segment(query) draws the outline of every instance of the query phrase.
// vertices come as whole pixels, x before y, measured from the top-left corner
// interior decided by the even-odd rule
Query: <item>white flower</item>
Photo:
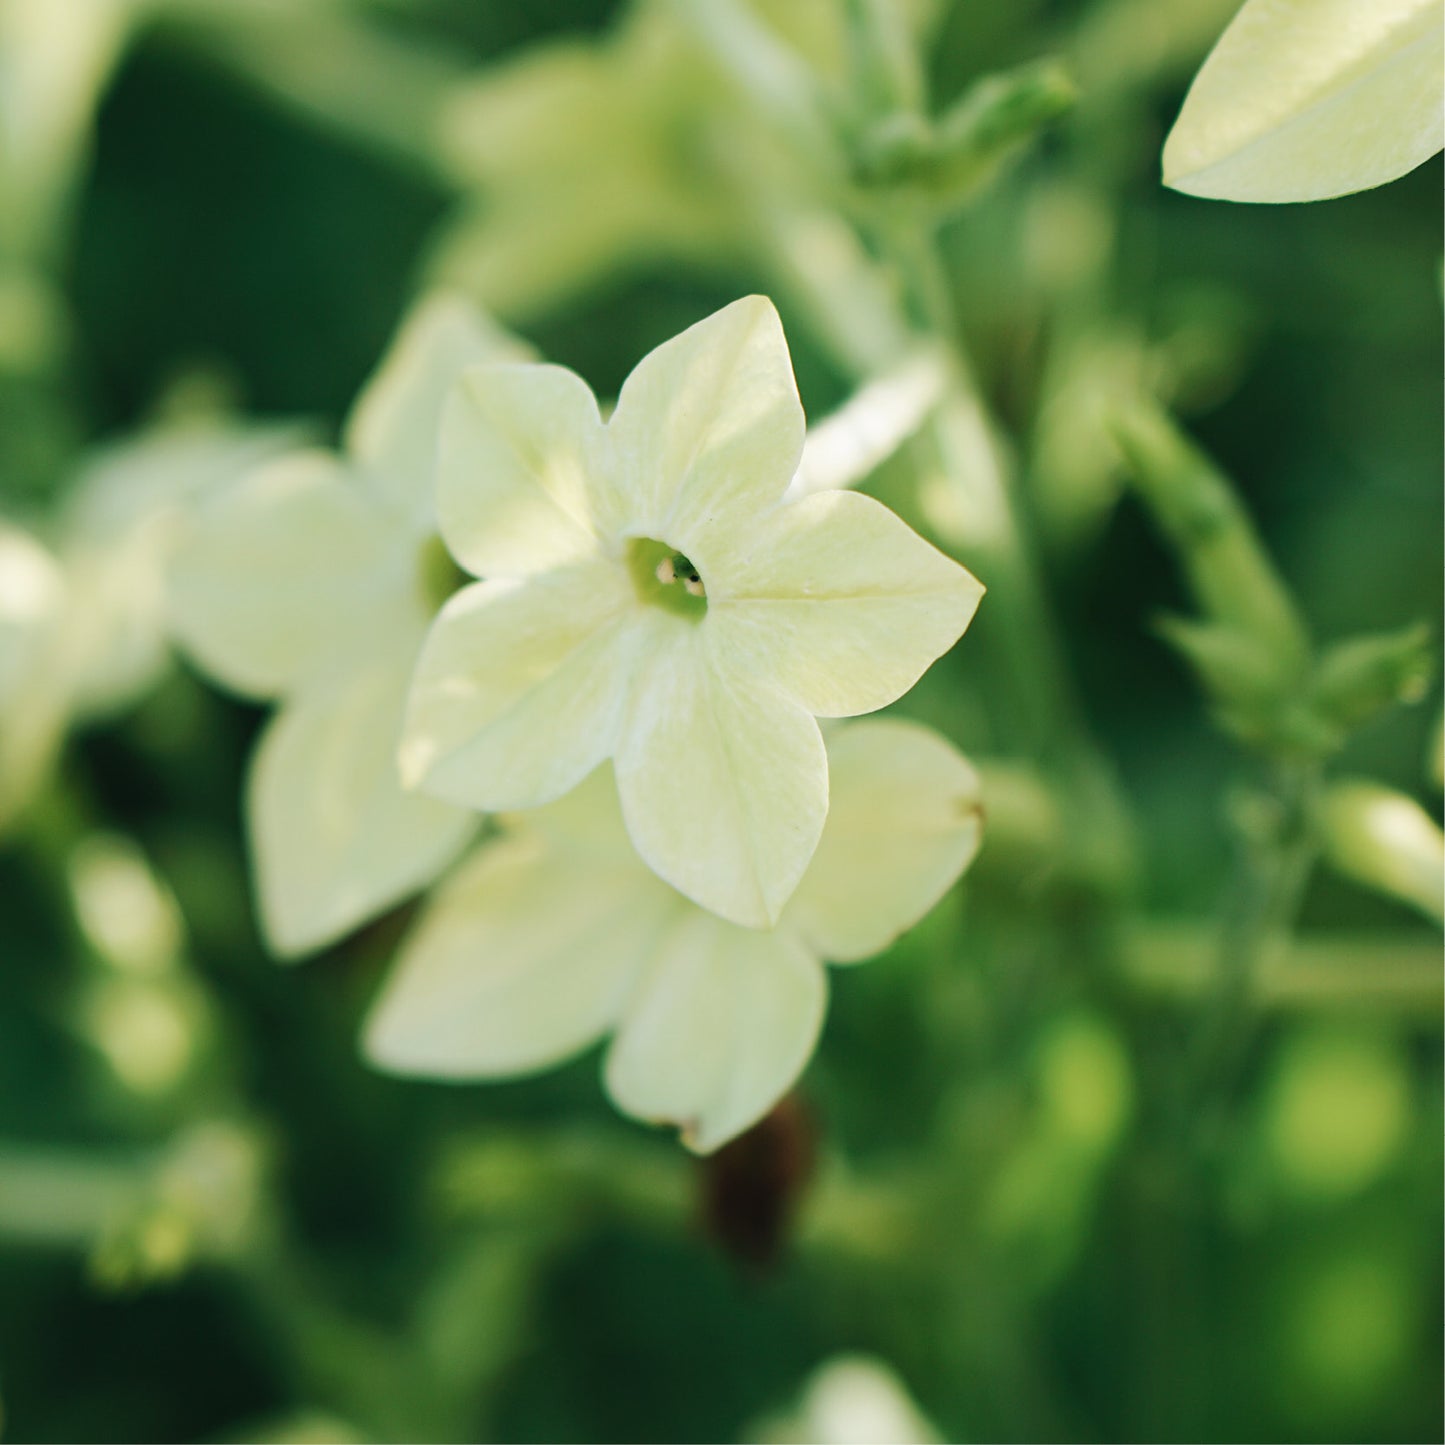
[[[615,1034],[606,1062],[606,1084],[619,1108],[642,1119],[677,1123],[689,1148],[709,1152],[759,1119],[793,1083],[813,1051],[825,1007],[826,985],[821,959],[852,963],[875,954],[926,913],[970,862],[981,838],[977,776],[957,751],[924,727],[891,719],[840,726],[828,736],[834,795],[823,837],[805,877],[773,930],[751,931],[707,913],[661,882],[636,856],[622,827],[613,780],[605,767],[557,804],[505,820],[504,836],[479,848],[437,892],[408,941],[366,1027],[365,1052],[378,1067],[404,1074],[456,1079],[505,1077],[551,1067],[610,1032]]]
[[[441,283],[461,286],[509,318],[550,310],[599,280],[657,257],[712,261],[738,250],[739,217],[686,138],[694,129],[699,94],[709,94],[709,78],[667,7],[631,5],[612,32],[595,40],[565,39],[539,44],[459,85],[444,107],[439,128],[440,160],[462,186],[481,191],[446,229],[432,267]]]
[[[1164,183],[1195,196],[1240,201],[1283,202],[1325,199],[1381,185],[1409,172],[1441,149],[1445,122],[1445,66],[1442,62],[1443,0],[1247,0],[1202,67],[1163,150]]]
[[[153,429],[101,448],[83,466],[61,511],[59,554],[70,588],[66,642],[73,674],[75,711],[82,716],[107,715],[132,704],[153,687],[168,663],[166,573],[195,507],[263,462],[298,444],[307,433],[300,425],[198,418]]]
[[[63,732],[67,701],[58,671],[49,665],[64,618],[65,584],[59,564],[37,540],[19,528],[0,522],[0,828],[19,812],[49,767]]]
[[[493,811],[532,807],[560,797],[608,757],[613,757],[627,830],[646,863],[682,893],[734,922],[758,928],[775,922],[813,854],[828,806],[827,762],[815,717],[872,712],[897,698],[957,639],[973,615],[983,588],[876,501],[848,491],[789,497],[805,426],[780,323],[770,301],[756,296],[732,304],[651,352],[633,371],[606,426],[590,389],[569,370],[541,365],[483,368],[468,375],[449,400],[442,423],[438,501],[441,535],[463,568],[486,579],[451,598],[430,631],[411,690],[401,756],[404,781],[459,803]]]
[[[424,885],[452,858],[476,822],[470,811],[403,791],[397,775],[396,748],[406,685],[425,628],[456,573],[435,538],[432,505],[435,440],[443,395],[468,364],[522,354],[519,345],[456,301],[437,297],[416,309],[351,414],[342,455],[318,450],[294,452],[256,470],[203,510],[171,573],[172,626],[179,641],[218,680],[244,694],[283,701],[253,756],[246,803],[264,932],[275,951],[290,956],[332,941]]]
[[[208,489],[230,483],[241,472],[296,439],[296,427],[208,422],[150,432],[98,450],[85,462],[62,507],[54,552],[22,530],[0,522],[0,828],[10,822],[44,783],[72,721],[110,716],[131,706],[155,684],[168,661],[164,612],[164,574],[190,505]]]
[[[828,1360],[813,1373],[796,1408],[788,1414],[762,1421],[746,1437],[760,1445],[934,1445],[942,1439],[936,1427],[922,1414],[899,1375],[884,1360],[862,1355],[841,1355]]]

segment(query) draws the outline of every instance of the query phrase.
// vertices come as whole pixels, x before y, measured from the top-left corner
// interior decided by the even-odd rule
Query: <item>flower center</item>
[[[638,596],[643,602],[661,607],[677,615],[696,620],[705,615],[707,610],[706,590],[701,575],[689,559],[668,544],[648,538],[636,537],[628,540],[626,559]]]
[[[431,536],[420,547],[417,564],[417,581],[424,606],[429,613],[435,613],[454,593],[475,580],[456,563],[439,536]]]

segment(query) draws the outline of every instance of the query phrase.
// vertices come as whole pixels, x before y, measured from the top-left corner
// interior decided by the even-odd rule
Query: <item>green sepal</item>
[[[1417,623],[1402,629],[1346,639],[1325,649],[1317,668],[1310,694],[1311,709],[1324,721],[1344,731],[1353,731],[1382,710],[1395,704],[1417,702],[1425,696],[1434,668],[1428,625]]]
[[[1014,154],[1073,106],[1078,90],[1061,64],[1050,59],[977,81],[942,117],[932,123],[914,112],[900,111],[883,118],[861,136],[854,153],[854,178],[864,187],[909,192],[946,213],[966,202]]]

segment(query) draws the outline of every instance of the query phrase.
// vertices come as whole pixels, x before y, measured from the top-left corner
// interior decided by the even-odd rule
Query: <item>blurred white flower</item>
[[[80,473],[61,512],[59,552],[69,585],[69,649],[75,661],[75,708],[80,715],[106,714],[132,704],[155,684],[168,658],[166,584],[167,570],[198,503],[223,490],[255,466],[298,442],[304,430],[295,424],[198,419],[153,429],[98,450]]]
[[[690,1149],[710,1152],[766,1114],[798,1076],[812,1052],[824,1013],[826,986],[821,959],[853,963],[877,953],[932,907],[974,857],[981,836],[977,777],[967,762],[936,734],[913,723],[879,720],[840,726],[828,734],[833,799],[817,853],[774,930],[747,930],[704,911],[659,880],[635,855],[621,821],[613,779],[605,767],[558,803],[504,820],[504,836],[480,847],[437,892],[406,944],[366,1026],[365,1050],[374,1065],[401,1074],[456,1079],[505,1077],[550,1068],[612,1031],[605,1082],[619,1108],[642,1119],[676,1123]]]
[[[611,275],[660,256],[715,261],[738,249],[737,217],[681,142],[709,79],[667,7],[643,3],[631,6],[614,33],[596,40],[567,39],[534,47],[461,85],[444,109],[439,138],[443,165],[458,182],[481,193],[446,230],[433,266],[441,282],[463,286],[508,317],[548,310]]]
[[[57,561],[35,538],[18,528],[0,521],[0,829],[21,809],[47,770],[63,732],[67,704],[60,672],[51,664],[63,622],[66,595],[63,574]]]
[[[1173,188],[1196,196],[1239,201],[1284,202],[1326,199],[1380,185],[1406,174],[1440,150],[1445,139],[1445,63],[1442,59],[1443,0],[1247,0],[1202,67],[1163,150],[1164,181]]]
[[[942,1438],[936,1428],[923,1416],[896,1372],[882,1360],[862,1355],[842,1355],[825,1362],[811,1377],[796,1411],[760,1423],[747,1437],[760,1445],[934,1445]]]
[[[0,829],[13,819],[43,784],[71,722],[114,714],[134,704],[156,681],[166,663],[164,573],[192,502],[211,488],[221,486],[298,436],[296,427],[210,422],[158,430],[98,450],[81,469],[61,510],[54,551],[14,525],[0,522]]]
[[[263,926],[270,945],[282,956],[306,952],[341,936],[430,881],[462,844],[476,822],[472,811],[403,791],[397,774],[396,747],[406,687],[426,625],[453,584],[455,572],[435,538],[432,502],[437,421],[445,392],[468,365],[526,354],[519,343],[458,300],[434,296],[414,310],[351,413],[342,453],[297,450],[256,469],[201,510],[170,574],[171,625],[180,644],[221,683],[249,696],[282,701],[253,755],[247,797],[250,838]]]
[[[184,925],[175,897],[133,840],[122,835],[94,832],[83,838],[70,853],[68,873],[76,921],[84,938],[100,958],[122,974],[161,976],[177,967],[183,943]]]
[[[94,111],[146,0],[0,0],[0,255],[31,255],[52,241],[88,153]]]
[[[619,275],[662,265],[714,273],[748,267],[769,278],[769,289],[797,290],[827,344],[842,346],[851,370],[906,353],[911,338],[897,316],[896,296],[837,209],[850,198],[845,136],[881,102],[867,68],[872,46],[859,43],[858,9],[825,0],[629,0],[610,30],[595,38],[546,40],[458,85],[442,107],[438,147],[443,168],[472,194],[442,235],[430,265],[439,283],[461,287],[508,319],[549,313]],[[932,0],[865,6],[898,39],[933,34],[941,9]],[[914,48],[898,44],[893,59]]]
[[[804,422],[780,321],[769,300],[755,296],[732,304],[654,350],[633,370],[606,425],[590,390],[573,372],[547,365],[481,367],[467,376],[448,402],[441,430],[438,504],[441,532],[454,557],[483,580],[449,600],[429,633],[410,693],[401,756],[403,780],[454,802],[492,811],[536,806],[559,797],[611,756],[629,834],[644,859],[664,880],[705,907],[749,928],[774,923],[813,854],[828,806],[827,761],[815,717],[869,713],[900,697],[969,624],[983,588],[874,499],[845,491],[787,496],[803,444]]]

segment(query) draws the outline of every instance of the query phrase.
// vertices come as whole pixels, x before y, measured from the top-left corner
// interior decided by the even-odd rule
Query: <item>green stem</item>
[[[936,240],[926,222],[916,217],[905,231],[893,233],[893,247],[929,328],[949,346],[953,359],[953,412],[944,407],[933,429],[941,463],[953,484],[970,492],[962,543],[968,560],[989,588],[982,617],[984,634],[991,637],[997,694],[1012,701],[1010,731],[1019,752],[1035,761],[1057,786],[1063,811],[1070,877],[1093,894],[1116,894],[1124,887],[1130,864],[1131,821],[1111,768],[1093,741],[1056,626],[1031,536],[1013,497],[1005,461],[995,441],[959,328],[950,284]],[[980,429],[991,464],[966,468],[946,429],[961,424]]]
[[[1309,761],[1279,764],[1262,818],[1243,827],[1237,870],[1227,900],[1213,993],[1185,1057],[1182,1127],[1189,1128],[1228,1094],[1252,1034],[1257,980],[1283,955],[1319,848],[1311,817],[1320,776],[1318,765]]]

